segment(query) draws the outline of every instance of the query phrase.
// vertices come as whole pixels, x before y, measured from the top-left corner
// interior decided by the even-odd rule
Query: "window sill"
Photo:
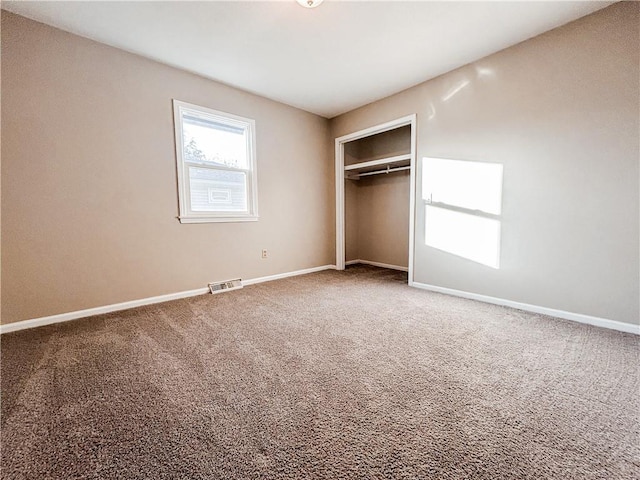
[[[259,218],[256,214],[251,216],[184,216],[178,216],[180,223],[222,223],[243,222],[247,222],[258,221]]]

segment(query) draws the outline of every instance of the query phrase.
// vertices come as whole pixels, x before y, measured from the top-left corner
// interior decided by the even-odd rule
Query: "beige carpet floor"
[[[637,336],[409,288],[403,273],[359,265],[344,272],[328,271],[256,285],[219,295],[205,295],[1,336],[2,479],[618,479],[640,479],[640,342]]]

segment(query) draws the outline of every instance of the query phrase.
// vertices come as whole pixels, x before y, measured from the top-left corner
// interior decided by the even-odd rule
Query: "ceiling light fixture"
[[[302,6],[306,8],[314,8],[320,5],[324,0],[296,0],[297,3]]]

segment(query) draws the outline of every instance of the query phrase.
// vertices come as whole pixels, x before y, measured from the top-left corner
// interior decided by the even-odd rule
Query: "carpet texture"
[[[206,295],[1,336],[2,479],[582,479],[640,479],[640,341],[638,337],[506,308],[409,288],[404,273],[357,265],[344,272],[328,271],[256,285],[214,296]]]

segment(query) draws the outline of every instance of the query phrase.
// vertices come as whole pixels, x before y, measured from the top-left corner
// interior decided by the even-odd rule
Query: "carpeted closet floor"
[[[640,479],[640,337],[410,288],[403,273],[359,265],[343,272],[329,271],[261,284],[215,296],[205,295],[1,336],[2,479],[426,479]]]

